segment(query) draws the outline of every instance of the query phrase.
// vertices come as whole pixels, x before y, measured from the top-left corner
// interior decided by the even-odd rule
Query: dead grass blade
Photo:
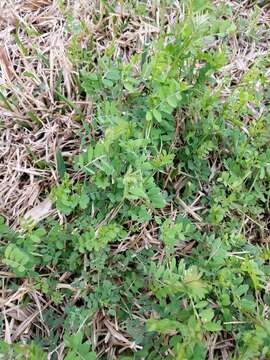
[[[30,327],[33,322],[38,315],[40,315],[40,309],[38,309],[24,320],[16,329],[12,335],[11,340],[12,342],[16,341],[23,332],[29,327]],[[42,309],[43,312],[51,303],[52,302],[48,302]]]
[[[14,71],[12,63],[9,56],[7,48],[4,45],[0,47],[0,61],[1,69],[3,77],[1,82],[3,83],[6,81],[11,81],[14,77]]]
[[[28,10],[32,10],[33,11],[38,10],[43,7],[50,6],[52,4],[52,0],[25,0],[23,5],[24,9]]]

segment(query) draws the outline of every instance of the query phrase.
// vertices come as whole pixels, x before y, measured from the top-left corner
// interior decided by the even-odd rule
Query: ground
[[[270,9],[267,1],[166,1],[2,0],[0,6],[0,210],[2,216],[0,225],[2,336],[0,351],[4,358],[95,359],[266,359],[270,357],[269,331],[269,210],[270,186],[269,71]]]

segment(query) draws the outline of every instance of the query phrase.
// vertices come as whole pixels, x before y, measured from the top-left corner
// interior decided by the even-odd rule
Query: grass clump
[[[1,252],[8,286],[16,291],[3,302],[3,330],[8,344],[1,342],[1,352],[10,358],[34,359],[41,358],[74,360],[100,358],[127,359],[257,359],[270,357],[268,308],[269,304],[269,189],[270,171],[268,93],[269,80],[265,73],[269,62],[267,56],[260,56],[233,82],[228,65],[231,54],[230,41],[237,33],[239,25],[232,20],[232,9],[224,5],[217,11],[211,2],[185,0],[180,8],[173,9],[178,20],[169,25],[166,19],[170,8],[167,3],[161,6],[159,34],[138,51],[129,55],[129,61],[123,61],[124,56],[115,52],[112,44],[91,57],[88,50],[76,50],[76,43],[83,34],[88,37],[85,22],[78,23],[67,13],[67,31],[72,31],[69,53],[76,69],[73,80],[76,84],[81,102],[91,102],[91,127],[84,119],[83,109],[69,99],[67,92],[59,86],[55,94],[64,104],[62,113],[72,110],[75,119],[80,125],[80,148],[69,162],[59,149],[55,155],[58,184],[51,189],[50,197],[61,219],[51,216],[37,223],[24,223],[22,231],[13,231],[1,220]],[[117,27],[118,16],[127,17],[125,11],[134,12],[134,7],[121,8],[114,23],[117,5],[105,3],[99,12],[104,16],[110,14],[112,28]],[[21,299],[18,308],[26,318],[8,321],[12,315],[8,306],[14,299]],[[143,2],[136,5],[137,16],[144,18],[149,10]],[[97,26],[103,26],[101,16]],[[31,312],[34,302],[38,308]]]

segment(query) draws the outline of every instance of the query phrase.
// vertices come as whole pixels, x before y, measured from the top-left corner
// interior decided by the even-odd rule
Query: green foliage
[[[83,187],[82,188],[79,184],[73,185],[71,180],[65,175],[62,183],[57,187],[53,189],[52,194],[52,198],[55,202],[59,211],[66,215],[70,215],[78,206],[81,209],[85,209],[89,203],[89,199]]]
[[[181,242],[199,239],[200,236],[192,222],[186,219],[179,219],[174,225],[171,219],[166,219],[163,223],[160,228],[160,238],[164,243],[167,251],[173,252],[176,245],[181,245]]]
[[[70,336],[64,335],[64,340],[65,346],[69,349],[67,354],[65,358],[65,360],[95,360],[96,356],[94,352],[90,352],[90,348],[91,344],[88,342],[83,342],[83,333],[79,331],[76,335]]]
[[[46,355],[39,346],[37,346],[33,341],[31,344],[27,345],[10,345],[1,340],[0,343],[0,359],[11,360],[38,360],[36,359],[44,360],[46,359]]]
[[[60,184],[53,188],[50,195],[58,212],[65,216],[61,225],[54,219],[46,219],[37,226],[26,226],[23,232],[15,233],[0,219],[1,254],[5,265],[18,275],[31,277],[31,285],[59,307],[59,311],[45,310],[45,319],[50,325],[54,345],[64,341],[66,360],[95,359],[90,339],[95,339],[95,351],[106,359],[103,347],[109,342],[115,345],[111,353],[122,359],[156,359],[199,360],[208,358],[211,338],[221,342],[231,339],[233,345],[226,350],[230,359],[250,360],[270,357],[268,308],[270,304],[269,289],[269,236],[270,165],[269,81],[265,73],[270,59],[260,58],[242,75],[237,84],[233,84],[225,66],[230,51],[226,41],[241,28],[248,28],[245,18],[241,26],[231,20],[231,10],[224,4],[217,10],[210,1],[183,1],[182,18],[171,26],[168,33],[164,30],[139,53],[131,56],[129,63],[112,53],[113,44],[92,60],[90,48],[79,50],[76,41],[87,32],[87,25],[67,14],[67,31],[72,33],[69,51],[77,70],[75,78],[80,96],[90,102],[94,109],[90,131],[84,123],[81,150],[68,167],[58,150],[55,157]],[[114,2],[102,2],[99,26],[108,19],[116,26]],[[109,334],[107,318],[116,325],[135,346],[118,352],[118,344],[125,341],[118,332]],[[107,327],[97,336],[92,327],[96,314],[100,314]],[[147,6],[134,1],[125,5],[130,12],[148,13]],[[166,25],[169,2],[165,1],[160,4],[160,22]],[[58,283],[61,273],[70,274],[69,283],[61,287]],[[34,345],[26,345],[26,351],[39,354]],[[217,346],[214,356],[221,357]],[[5,347],[14,354],[15,348]]]
[[[5,263],[15,270],[16,271],[17,269],[18,273],[20,273],[24,274],[27,268],[31,262],[31,259],[29,255],[21,249],[15,245],[14,244],[10,244],[6,247],[5,252]]]

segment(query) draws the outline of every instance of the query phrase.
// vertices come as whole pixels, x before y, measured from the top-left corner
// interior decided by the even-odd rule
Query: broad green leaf
[[[174,95],[169,95],[171,96],[167,97],[167,101],[168,103],[172,108],[176,108],[178,103],[178,100],[177,95],[173,94]]]
[[[161,122],[162,121],[162,117],[160,112],[158,110],[154,109],[153,111],[153,115],[158,122]]]
[[[200,314],[200,316],[201,318],[204,323],[208,322],[212,320],[214,316],[214,311],[211,309],[210,308],[203,310]]]
[[[218,332],[222,330],[222,326],[218,323],[212,322],[208,322],[204,324],[204,329],[211,332]]]
[[[173,331],[179,330],[178,329],[181,324],[180,322],[168,319],[157,320],[155,319],[149,319],[151,320],[147,320],[147,330],[150,331],[155,331],[163,334],[167,334]]]

